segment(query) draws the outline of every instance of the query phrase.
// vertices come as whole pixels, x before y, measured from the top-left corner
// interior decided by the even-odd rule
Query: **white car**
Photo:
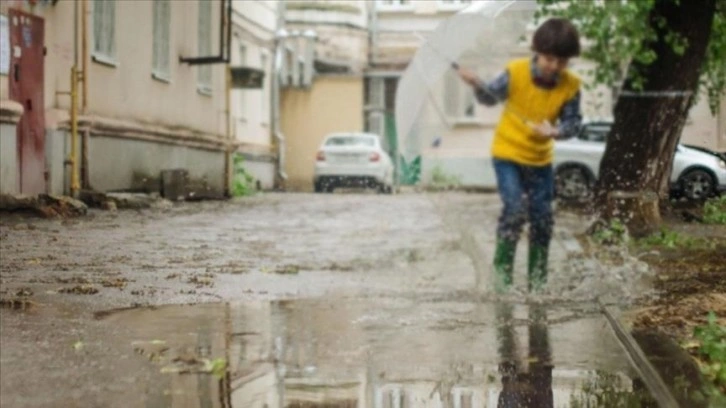
[[[577,200],[588,196],[591,192],[598,175],[601,160],[605,150],[605,141],[612,125],[612,122],[592,122],[584,125],[578,136],[555,143],[554,154],[555,182],[557,196],[565,200]],[[691,200],[702,200],[726,191],[726,161],[719,154],[703,149],[692,148],[679,144],[675,154],[670,180],[671,184],[671,191]]]
[[[382,193],[391,193],[393,188],[394,167],[391,158],[383,149],[378,135],[367,133],[336,133],[326,136],[321,145],[317,154],[314,173],[314,192],[331,192],[337,187],[352,187],[375,188]]]

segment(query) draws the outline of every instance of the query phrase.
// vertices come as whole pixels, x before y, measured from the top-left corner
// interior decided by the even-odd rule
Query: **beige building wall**
[[[179,57],[198,57],[198,1],[169,1],[169,70],[165,76],[153,76],[153,0],[128,1],[115,0],[114,54],[110,59],[94,55],[94,6],[98,3],[87,0],[87,4],[86,106],[80,109],[79,123],[81,134],[87,134],[88,168],[90,186],[102,191],[131,188],[156,188],[162,169],[187,168],[191,177],[218,193],[225,189],[224,156],[230,142],[226,135],[225,63],[206,65],[211,72],[211,84],[203,90],[198,81],[199,67],[180,62]],[[70,91],[70,70],[77,52],[79,69],[83,66],[82,31],[82,1],[39,2],[34,6],[25,0],[9,0],[0,3],[0,12],[6,14],[10,6],[44,18],[46,48],[44,90],[45,100],[47,169],[49,174],[48,191],[55,193],[68,192],[69,168],[62,163],[69,154],[69,119],[70,97],[61,93]],[[219,55],[220,0],[210,0],[211,55]],[[3,75],[0,79],[0,99],[8,99],[8,77]],[[151,181],[147,186],[138,186],[136,179]],[[78,27],[73,26],[77,15]],[[79,95],[79,105],[84,101]],[[78,44],[73,43],[77,34]]]
[[[95,61],[93,57],[93,1],[88,1],[88,97],[86,114],[126,120],[188,128],[220,136],[224,135],[224,73],[222,64],[212,66],[212,93],[199,92],[197,85],[197,67],[178,62],[180,57],[197,57],[197,1],[171,1],[170,54],[170,81],[159,80],[152,77],[153,2],[149,0],[128,1],[116,0],[115,35],[116,58],[112,64]],[[11,0],[2,4],[1,10],[4,14],[9,7],[15,7],[43,17],[45,21],[45,41],[48,52],[45,61],[45,109],[68,109],[70,105],[68,96],[56,94],[70,89],[70,71],[74,56],[73,32],[74,1],[59,1],[54,5],[43,2],[32,8],[23,0]],[[212,0],[212,48],[215,55],[218,51],[220,0]],[[7,97],[7,76],[1,76],[0,87],[3,99]],[[82,44],[78,45],[79,58]]]
[[[295,191],[311,191],[313,186],[313,174],[316,155],[319,146],[325,136],[330,133],[344,131],[363,131],[363,78],[355,76],[318,76],[310,90],[290,89],[284,91],[282,97],[282,130],[286,137],[285,170],[289,177],[286,184],[287,189]]]
[[[706,95],[701,95],[698,103],[691,109],[688,120],[682,134],[681,143],[690,144],[705,147],[719,151],[726,151],[726,95],[721,99],[720,110],[714,114],[711,112]]]

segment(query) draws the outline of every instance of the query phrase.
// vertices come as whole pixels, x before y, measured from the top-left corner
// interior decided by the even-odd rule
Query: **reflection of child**
[[[554,139],[571,137],[578,131],[581,122],[580,105],[580,79],[566,69],[570,58],[578,56],[580,51],[578,30],[567,20],[554,18],[546,21],[535,32],[532,44],[534,57],[515,60],[509,63],[505,71],[489,83],[484,83],[472,72],[462,68],[458,70],[460,77],[473,87],[480,103],[491,106],[503,101],[504,107],[492,144],[492,153],[499,193],[504,205],[498,224],[496,253],[494,257],[495,289],[499,292],[507,291],[512,284],[513,266],[517,242],[526,219],[524,211],[528,211],[530,223],[528,277],[529,291],[538,291],[546,283],[548,251],[553,228],[552,203],[554,191],[554,177],[551,163]],[[524,208],[523,197],[526,193],[528,208]]]

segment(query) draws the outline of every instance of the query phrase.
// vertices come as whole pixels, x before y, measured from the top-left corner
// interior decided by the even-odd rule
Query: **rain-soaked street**
[[[573,235],[588,225],[578,216],[559,212],[551,254],[551,279],[546,293],[533,298],[516,294],[499,299],[489,291],[488,272],[499,205],[497,195],[456,193],[426,194],[405,193],[391,196],[368,194],[268,194],[225,202],[189,203],[138,211],[94,212],[83,218],[44,221],[3,215],[0,236],[3,299],[29,299],[21,304],[5,302],[0,317],[2,407],[10,407],[419,407],[576,406],[585,399],[640,387],[630,361],[600,309],[598,300],[625,307],[647,284],[647,273],[638,262],[606,272],[584,257]],[[526,289],[524,259],[517,259],[516,290]]]

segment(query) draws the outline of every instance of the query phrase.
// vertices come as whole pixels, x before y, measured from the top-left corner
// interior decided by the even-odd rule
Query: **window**
[[[583,127],[579,137],[583,140],[588,141],[601,143],[605,142],[610,131],[611,126],[606,124],[593,124],[591,125],[587,125]]]
[[[269,82],[266,74],[260,90],[261,94],[261,124],[269,123],[269,104],[269,96],[267,84]],[[260,54],[260,68],[263,72],[267,73],[268,60],[268,56],[267,51],[263,50]]]
[[[328,146],[353,146],[376,147],[376,141],[373,137],[365,136],[332,136],[326,140],[325,145]]]
[[[154,0],[153,7],[153,61],[152,74],[154,78],[168,81],[170,77],[170,0]]]
[[[382,9],[408,9],[412,8],[411,0],[378,0],[377,5]]]
[[[94,60],[115,65],[115,8],[115,0],[94,0],[93,5],[93,56]]]
[[[198,55],[201,57],[209,56],[212,52],[211,48],[212,36],[211,28],[212,18],[212,2],[209,0],[198,0]],[[211,94],[212,90],[212,65],[198,65],[198,88],[200,92],[207,94]]]
[[[238,115],[240,119],[244,120],[247,114],[246,111],[246,105],[247,91],[243,89],[241,90],[236,90],[239,94],[239,102]],[[239,55],[238,66],[246,66],[247,62],[247,49],[245,45],[240,45],[239,50]]]
[[[440,10],[459,10],[471,4],[471,0],[438,0],[438,5]]]
[[[464,121],[476,119],[476,101],[475,96],[471,88],[462,81],[457,75],[451,71],[446,75],[444,83],[443,106],[443,110],[447,117],[457,120]]]

